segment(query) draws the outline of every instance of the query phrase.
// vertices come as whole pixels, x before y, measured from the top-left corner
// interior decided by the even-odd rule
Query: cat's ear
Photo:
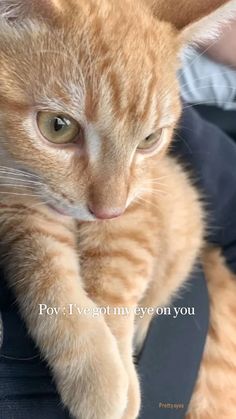
[[[236,0],[176,0],[144,0],[147,5],[152,9],[153,13],[159,20],[163,20],[169,22],[177,28],[180,32],[180,38],[184,43],[197,42],[202,42],[213,39],[220,33],[221,28],[224,24],[236,16]]]
[[[221,1],[220,7],[217,7],[218,2],[210,0],[211,1],[206,1],[206,5],[211,3],[211,9],[212,7],[212,3],[216,2],[216,7],[212,10],[210,12],[204,13],[199,16],[183,27],[180,34],[181,38],[184,43],[195,42],[202,42],[214,39],[221,33],[221,29],[225,24],[229,22],[236,17],[236,0],[233,0],[225,2]]]
[[[46,17],[47,18],[52,15],[61,11],[63,7],[63,0],[45,0],[41,1],[37,0],[0,0],[0,18],[1,18],[11,23],[18,22],[28,18],[40,17],[42,18]]]

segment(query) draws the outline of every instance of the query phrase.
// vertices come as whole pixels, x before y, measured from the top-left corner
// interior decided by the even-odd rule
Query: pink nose
[[[97,219],[101,219],[102,220],[116,218],[120,216],[124,213],[124,208],[104,208],[96,207],[95,205],[89,204],[89,207],[88,207],[91,214],[95,216]]]

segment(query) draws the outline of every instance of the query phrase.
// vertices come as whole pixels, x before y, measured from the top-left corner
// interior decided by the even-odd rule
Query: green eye
[[[161,129],[156,132],[150,135],[140,142],[139,147],[138,145],[138,150],[147,150],[153,148],[155,144],[157,144],[160,140],[162,136],[163,130],[164,129]]]
[[[71,118],[66,115],[53,113],[49,112],[39,112],[37,117],[37,121],[39,129],[41,133],[44,137],[46,139],[50,142],[56,144],[64,144],[73,143],[76,139],[80,131],[80,126],[75,120]]]

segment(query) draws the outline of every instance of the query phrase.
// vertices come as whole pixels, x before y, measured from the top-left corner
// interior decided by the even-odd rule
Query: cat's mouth
[[[88,222],[89,221],[104,221],[113,219],[118,218],[123,215],[126,210],[128,205],[128,201],[121,207],[111,206],[109,205],[100,207],[92,202],[69,202],[69,198],[66,200],[57,193],[50,191],[49,187],[47,187],[47,191],[44,191],[44,198],[46,195],[46,199],[44,201],[48,209],[58,215],[75,219],[75,220]]]
[[[70,217],[75,219],[79,221],[86,221],[84,222],[93,221],[104,221],[114,219],[120,217],[123,213],[123,211],[119,213],[115,212],[111,215],[112,214],[100,214],[99,216],[90,211],[83,207],[67,207],[57,204],[50,202],[51,203],[47,203],[47,207],[52,211],[58,215],[65,217]]]
[[[80,206],[75,206],[75,207],[64,205],[61,203],[53,202],[51,201],[47,203],[47,208],[52,212],[60,216],[72,218],[79,221],[96,221],[96,217],[95,217],[87,210],[82,205]]]

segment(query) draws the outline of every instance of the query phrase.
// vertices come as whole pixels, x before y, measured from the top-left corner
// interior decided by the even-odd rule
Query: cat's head
[[[194,1],[183,0],[174,4],[173,9],[177,12],[172,15],[170,4],[171,0],[146,0],[146,5],[136,0],[46,0],[41,3],[35,0],[0,0],[0,179],[16,185],[16,194],[27,191],[61,212],[81,220],[107,219],[120,215],[147,186],[153,160],[156,165],[170,143],[181,109],[176,74],[179,64],[180,51],[184,43],[211,35],[207,27],[213,28],[231,10],[236,9],[236,1],[231,1],[223,8],[217,9],[224,1],[202,1],[202,9],[195,10]],[[209,17],[204,16],[212,11]]]

